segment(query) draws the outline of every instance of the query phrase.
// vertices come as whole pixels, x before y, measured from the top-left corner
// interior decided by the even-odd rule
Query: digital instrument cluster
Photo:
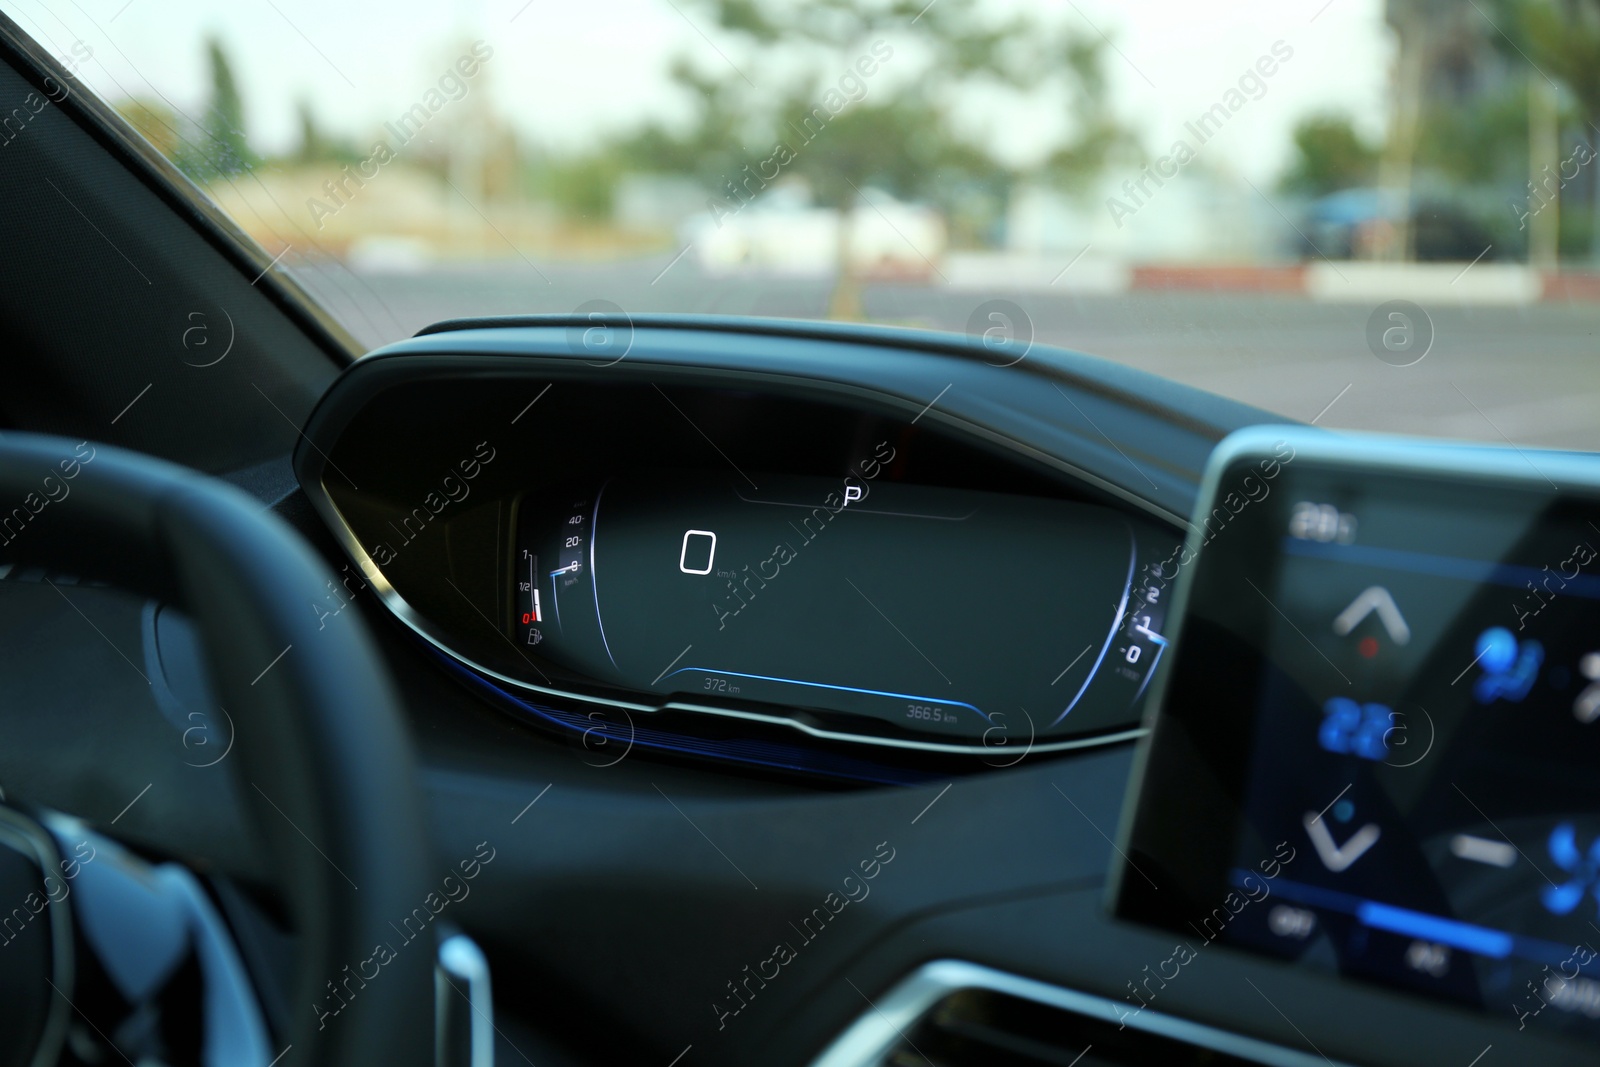
[[[1096,505],[890,482],[879,477],[894,451],[887,443],[841,478],[670,470],[637,471],[520,498],[516,518],[513,633],[527,655],[669,706],[732,714],[777,710],[812,728],[860,736],[1017,751],[1124,725],[1166,643],[1160,630],[1165,604],[1143,596],[1142,570],[1166,553],[1118,512]]]
[[[1517,1030],[1536,1027],[1600,1037],[1600,544],[1600,496],[1593,467],[1572,459],[1357,440],[1287,430],[1273,435],[1255,431],[1224,443],[1210,473],[1187,558],[1173,662],[1155,688],[1159,703],[1123,845],[1127,856],[1112,897],[1119,913],[1173,930],[1471,1006]]]
[[[443,329],[417,352],[383,354],[354,365],[309,421],[295,470],[314,508],[350,556],[346,591],[370,589],[435,662],[495,706],[580,748],[583,759],[600,764],[637,750],[855,782],[918,782],[944,774],[1011,767],[1029,755],[1136,739],[1146,686],[1166,647],[1163,625],[1171,592],[1156,574],[1173,554],[1205,433],[1121,384],[1074,401],[1139,429],[1144,441],[1113,461],[1058,423],[1026,380],[1043,369],[991,378],[970,353],[921,351],[911,335],[878,347],[664,323],[638,330],[628,359],[600,369],[571,349],[565,324],[521,324],[500,329]],[[935,365],[985,378],[984,389],[945,398],[986,396],[976,414],[908,401]],[[1142,480],[1161,500],[1120,484],[1150,448],[1165,458]],[[1008,404],[1032,412],[1013,427]]]

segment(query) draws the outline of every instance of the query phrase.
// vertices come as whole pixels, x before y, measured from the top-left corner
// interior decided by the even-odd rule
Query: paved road
[[[910,284],[870,285],[863,301],[870,320],[961,331],[978,304],[995,297],[1012,300],[1030,315],[1039,340],[1116,360],[1305,421],[1322,414],[1320,425],[1600,451],[1600,304],[1544,304],[1521,307],[1428,307],[1436,337],[1426,359],[1404,369],[1383,363],[1367,348],[1366,327],[1374,306],[1316,303],[1299,296],[1139,292],[1112,296],[1045,292],[977,292]],[[706,278],[688,257],[663,272],[670,255],[624,264],[588,265],[509,263],[498,267],[440,268],[412,274],[356,274],[338,267],[305,279],[365,343],[395,340],[436,319],[465,315],[571,311],[588,300],[608,299],[632,313],[663,311],[814,317],[823,315],[831,285],[820,279]]]

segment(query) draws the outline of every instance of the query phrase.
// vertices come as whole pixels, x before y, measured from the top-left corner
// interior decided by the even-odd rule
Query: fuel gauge
[[[527,646],[537,646],[543,639],[543,626],[544,622],[538,554],[524,547],[520,553],[524,576],[519,578],[517,604],[519,615],[519,633]]]
[[[539,501],[528,495],[519,504],[513,629],[516,642],[525,649],[539,648],[540,653],[562,663],[592,672],[610,659],[600,625],[593,583],[593,534],[597,496],[569,488]]]

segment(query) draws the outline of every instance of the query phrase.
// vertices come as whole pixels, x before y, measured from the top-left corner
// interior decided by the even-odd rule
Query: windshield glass
[[[1581,449],[1599,449],[1600,193],[1593,143],[1600,117],[1600,4],[1590,0],[1275,0],[1028,3],[939,0],[624,0],[597,6],[528,0],[330,5],[307,0],[20,2],[5,8],[84,88],[106,99],[368,346],[396,340],[439,318],[515,313],[684,312],[862,320],[1057,344],[1121,362],[1317,424]]]

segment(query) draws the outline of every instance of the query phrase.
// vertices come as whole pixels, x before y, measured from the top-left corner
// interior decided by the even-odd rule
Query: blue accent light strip
[[[596,562],[597,519],[599,503],[605,489],[609,483],[609,479],[596,494],[591,520],[589,538],[590,581],[594,596],[597,623],[604,648],[614,668],[620,671],[611,652],[604,630],[600,609],[598,594]]]
[[[1556,942],[1472,924],[1369,900],[1341,891],[1279,879],[1272,883],[1273,892],[1286,900],[1352,916],[1370,928],[1445,944],[1489,958],[1502,959],[1513,957],[1556,966],[1576,966],[1581,973],[1600,974],[1600,957],[1581,965],[1574,959],[1576,949]],[[1253,871],[1234,869],[1230,881],[1236,888],[1248,890],[1245,879],[1261,877]]]
[[[670,673],[669,678],[681,673],[699,673],[743,678],[858,693],[868,695],[889,697],[932,704],[951,705],[969,709],[987,721],[992,721],[989,716],[975,706],[968,703],[918,695],[882,691],[824,683],[706,668],[684,667]]]
[[[1286,899],[1300,903],[1353,915],[1363,899],[1340,891],[1280,879],[1273,886],[1274,891]],[[1261,876],[1252,871],[1235,869],[1232,876],[1232,883],[1235,888],[1247,890],[1251,888],[1244,880],[1249,877],[1254,877],[1259,881]]]
[[[710,739],[678,734],[644,725],[631,728],[629,736],[611,735],[620,743],[625,741],[634,747],[703,758],[713,758],[772,768],[889,785],[920,785],[943,780],[934,774],[914,768],[881,765],[835,753],[819,752],[778,742],[743,739]],[[574,735],[585,736],[596,730],[596,721],[581,713],[560,710],[550,705],[526,699],[461,664],[429,645],[423,647],[447,670],[474,688],[502,699],[518,710]],[[631,714],[624,717],[631,724]]]
[[[1514,938],[1508,933],[1379,903],[1368,901],[1360,904],[1355,914],[1358,920],[1371,927],[1449,945],[1488,957],[1502,959],[1511,956]]]
[[[1125,586],[1111,628],[1096,660],[1078,692],[1067,706],[1047,728],[1054,728],[1068,715],[1082,698],[1094,679],[1124,620],[1131,591],[1132,582],[1137,560],[1137,544],[1130,530],[1130,554]]]

